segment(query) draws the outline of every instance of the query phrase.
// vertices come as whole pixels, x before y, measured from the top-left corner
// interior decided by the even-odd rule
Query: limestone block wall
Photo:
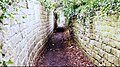
[[[86,26],[84,26],[81,24],[76,22],[75,24],[74,22],[74,27],[73,27],[74,29],[76,41],[77,42],[79,47],[84,50],[84,51],[89,58],[95,65],[102,66],[120,66],[120,16],[118,15],[114,15],[106,16],[102,18],[98,17],[100,16],[98,15],[95,17],[94,18],[92,26],[89,22],[91,21],[87,19],[87,21],[85,23]]]
[[[5,55],[4,60],[6,60],[6,61],[10,59],[15,63],[12,65],[32,65],[33,61],[37,54],[39,50],[41,50],[43,46],[44,46],[47,41],[47,40],[52,33],[53,29],[53,22],[48,20],[51,18],[49,18],[49,14],[45,11],[44,7],[40,5],[40,3],[36,0],[27,0],[27,2],[24,0],[20,0],[22,1],[17,2],[17,5],[19,5],[19,6],[13,6],[9,9],[13,14],[14,18],[8,18],[3,20],[4,24],[2,26],[3,30],[2,31],[2,35],[1,34],[0,38],[2,37],[2,39],[0,39],[0,40],[3,40],[2,42],[3,46],[3,52]],[[17,9],[17,11],[16,12],[13,8],[14,7],[15,7],[19,9]],[[17,7],[21,6],[23,6],[19,8]]]

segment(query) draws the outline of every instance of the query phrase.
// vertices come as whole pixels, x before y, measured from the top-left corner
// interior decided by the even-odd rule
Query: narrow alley
[[[47,44],[47,49],[39,56],[38,57],[36,61],[36,66],[82,66],[84,67],[89,66],[93,66],[93,64],[84,54],[77,46],[75,42],[71,39],[70,40],[70,36],[68,30],[66,30],[64,31],[63,29],[58,31],[54,33],[53,34],[51,38],[50,38],[48,43]]]
[[[74,67],[94,67],[99,66],[120,67],[120,0],[0,0],[0,66],[6,67],[12,66],[10,67],[18,66],[25,67],[30,66],[47,67],[51,66],[60,67],[64,66],[67,67],[73,66]]]

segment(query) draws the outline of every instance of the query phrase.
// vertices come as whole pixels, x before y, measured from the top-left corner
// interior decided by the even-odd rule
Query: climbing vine
[[[58,3],[52,2],[49,0],[38,0],[41,4],[41,5],[45,7],[46,11],[50,12],[52,10],[56,8],[57,4]]]
[[[98,11],[100,11],[101,17],[105,15],[108,15],[112,13],[117,14],[119,14],[120,10],[120,0],[63,0],[63,5],[64,3],[63,8],[64,6],[63,10],[65,14],[65,15],[68,19],[73,16],[76,15],[77,15],[78,19],[82,18],[91,18],[95,16],[95,12]],[[85,19],[81,19],[83,20]]]
[[[13,64],[13,60],[12,62],[10,59],[7,61],[4,59],[5,55],[2,51],[3,47],[3,44],[0,43],[0,66],[3,65],[1,66],[7,67],[8,64]]]
[[[23,6],[17,5],[17,2],[16,4],[14,0],[0,0],[0,23],[1,25],[4,24],[3,19],[8,18],[12,18],[13,20],[14,16],[13,18],[13,13],[10,12],[9,7],[11,7],[12,5],[12,8],[16,11]],[[14,64],[13,63],[10,59],[6,59],[9,61],[7,61],[4,59],[5,55],[2,51],[3,47],[3,45],[4,44],[0,43],[0,55],[1,53],[0,57],[1,55],[0,60],[0,65],[4,66],[5,67],[10,64]],[[14,8],[13,6],[19,6],[19,8]],[[2,27],[0,25],[0,30],[2,30]]]
[[[0,0],[0,24],[3,24],[2,20],[5,18],[12,17],[12,14],[9,13],[7,9],[9,8],[10,5],[11,7],[13,0]],[[0,58],[1,60],[0,61],[0,65],[3,65],[5,67],[8,65],[6,64],[12,64],[14,63],[10,60],[6,61],[2,58],[6,55],[3,53],[2,52],[3,44],[0,44],[0,53],[2,57]],[[0,29],[1,30],[2,30],[1,26]]]
[[[11,8],[13,11],[17,11],[21,8],[26,8],[24,6],[20,5],[14,0],[0,0],[0,24],[1,24],[5,23],[3,21],[3,19],[8,18],[14,19],[14,15],[13,17],[14,13],[12,11],[11,13]],[[1,26],[0,29],[1,30],[2,30]],[[23,18],[25,18],[24,16]]]
[[[14,1],[15,0],[1,0],[0,3],[0,23],[4,23],[1,21],[5,18],[12,17],[12,14],[9,13],[7,9],[10,7],[8,6],[11,6]]]
[[[95,12],[97,11],[101,11],[100,12],[101,17],[107,15],[112,14],[110,13],[115,14],[119,14],[120,12],[120,0],[62,0],[58,3],[53,3],[48,0],[41,0],[42,5],[48,10],[53,9],[54,7],[54,9],[58,7],[58,6],[63,8],[63,10],[64,14],[68,21],[69,20],[71,19],[69,18],[75,15],[77,15],[77,17],[78,19],[83,18],[90,18],[92,20],[91,18],[95,16]],[[83,16],[85,17],[82,17]]]

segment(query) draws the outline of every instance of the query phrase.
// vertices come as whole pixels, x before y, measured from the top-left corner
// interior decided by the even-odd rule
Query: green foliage
[[[5,66],[3,67],[8,67],[6,66],[14,63],[9,59],[8,61],[6,61],[3,59],[0,61],[0,65]],[[6,57],[5,56],[5,55],[6,54],[2,53],[2,49],[3,45],[1,43],[0,49],[0,53],[2,56],[2,58]],[[0,59],[1,59],[1,58],[0,57]]]
[[[120,12],[120,0],[63,0],[64,7],[63,5],[64,9],[63,9],[65,13],[66,18],[67,17],[68,17],[75,14],[80,14],[84,13],[88,14],[85,16],[89,16],[87,15],[91,16],[92,16],[92,13],[93,15],[95,11],[101,11],[101,14],[106,14],[110,12],[110,11],[119,12]]]
[[[14,63],[10,60],[6,63],[11,64],[12,64]]]
[[[7,9],[10,8],[8,7],[12,5],[12,2],[15,2],[12,0],[0,0],[0,23],[4,24],[3,23],[2,20],[5,18],[10,18],[8,17],[12,18],[13,17],[12,14],[9,13]],[[5,55],[6,54],[2,53],[2,50],[3,44],[0,44],[0,53],[2,56],[3,58]],[[3,60],[1,62],[0,60],[0,65],[4,65],[2,66],[7,67],[7,62]],[[8,62],[10,63],[13,62],[9,60]],[[2,30],[1,26],[0,29],[1,30]],[[0,57],[0,59],[1,59],[1,58]]]
[[[0,60],[0,64],[1,64],[5,67],[7,67],[7,64],[12,64],[14,63],[10,60],[7,61],[7,62],[3,60],[1,62]]]
[[[54,3],[49,1],[51,0],[40,0],[41,4],[49,11],[51,11],[51,9],[57,9],[58,7],[62,7],[63,9],[64,14],[68,21],[69,20],[71,19],[69,18],[75,15],[77,15],[77,18],[81,20],[84,25],[86,23],[84,23],[86,20],[86,18],[90,18],[91,21],[95,15],[96,10],[97,11],[100,11],[100,15],[102,15],[99,17],[102,17],[106,15],[108,15],[112,13],[118,14],[120,11],[120,0],[60,0],[60,2],[58,3]]]
[[[5,22],[1,21],[6,18],[13,18],[11,19],[15,18],[13,16],[14,12],[10,12],[9,8],[10,8],[11,6],[14,11],[18,11],[20,7],[21,8],[23,8],[25,7],[20,5],[16,2],[14,1],[16,0],[0,0],[0,24],[3,24]],[[0,43],[0,53],[2,56],[2,60],[0,61],[0,65],[5,66],[3,67],[7,67],[7,65],[12,64],[14,63],[10,60],[6,61],[3,59],[5,56],[6,55],[2,52],[3,44]],[[22,17],[23,19],[27,17],[25,16]],[[0,30],[2,30],[2,28],[0,25]],[[15,7],[14,8],[14,6],[15,6]],[[1,58],[0,57],[0,59],[1,59]]]
[[[7,8],[8,10],[9,6],[13,5],[12,4],[13,1],[14,3],[14,0],[0,0],[0,23],[4,23],[1,21],[5,18],[11,17],[13,16],[9,13],[8,12]]]
[[[56,4],[58,3],[52,2],[49,0],[37,0],[40,1],[41,5],[43,5],[44,6],[46,10],[50,12],[51,10],[56,8],[57,7]]]
[[[63,9],[64,15],[67,16],[65,17],[69,19],[69,18],[75,14],[76,14],[75,10],[76,11],[75,9],[79,8],[80,5],[77,3],[79,3],[78,0],[64,0],[62,1],[63,3]]]
[[[4,62],[6,61],[0,61],[0,65],[1,64],[5,67],[7,67],[6,63]]]

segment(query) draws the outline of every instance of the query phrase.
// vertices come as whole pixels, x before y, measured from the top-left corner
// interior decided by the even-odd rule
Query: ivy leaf
[[[13,64],[13,61],[9,60],[8,63],[9,64]]]
[[[7,67],[6,63],[7,62],[3,61],[3,66],[6,67]]]
[[[6,54],[2,53],[2,56],[5,57],[5,55]]]
[[[8,14],[8,15],[10,18],[14,18],[12,14]]]
[[[3,47],[3,44],[0,44],[0,49],[4,48]]]
[[[2,30],[1,26],[0,29],[1,30]]]
[[[2,20],[1,19],[0,17],[0,23],[3,24]]]

